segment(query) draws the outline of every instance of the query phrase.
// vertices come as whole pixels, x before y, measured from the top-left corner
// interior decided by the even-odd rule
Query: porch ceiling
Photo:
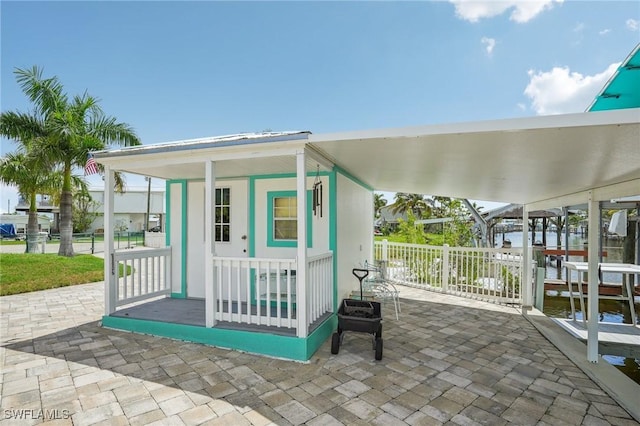
[[[277,157],[240,159],[232,160],[216,161],[216,178],[225,178],[242,177],[252,175],[263,175],[289,173],[295,173],[296,168],[295,155]],[[205,175],[205,158],[197,162],[177,163],[167,164],[163,165],[151,163],[146,166],[142,164],[133,164],[129,166],[125,163],[118,170],[132,173],[164,179],[204,179]],[[316,163],[310,160],[307,163],[307,170],[311,171],[316,169]]]
[[[469,123],[464,123],[408,128],[309,136],[309,142],[337,164],[377,190],[417,193],[523,204],[532,203],[609,185],[638,180],[637,193],[640,193],[640,109],[631,109]]]

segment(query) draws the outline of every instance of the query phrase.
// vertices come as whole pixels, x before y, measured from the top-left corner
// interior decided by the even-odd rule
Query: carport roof
[[[409,128],[313,135],[309,135],[309,142],[336,164],[376,190],[416,193],[522,204],[538,202],[624,182],[631,182],[640,194],[640,109],[619,110],[466,123],[448,124]]]
[[[96,160],[117,170],[170,179],[204,179],[204,161],[216,161],[216,177],[222,178],[264,173],[295,173],[295,161],[292,154],[307,145],[316,154],[307,159],[307,171],[315,170],[315,158],[323,156],[355,179],[376,190],[417,193],[520,204],[529,204],[616,184],[626,183],[637,189],[627,196],[640,194],[640,108],[630,109],[464,123],[447,124],[405,128],[347,132],[335,134],[310,134],[306,132],[286,132],[275,135],[255,135],[249,138],[237,136],[221,144],[214,138],[97,152]],[[244,155],[233,159],[233,152],[240,152]]]

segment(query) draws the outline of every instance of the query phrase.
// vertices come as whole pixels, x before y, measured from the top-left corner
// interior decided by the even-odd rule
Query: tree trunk
[[[36,194],[34,193],[30,195],[30,206],[28,216],[28,221],[26,233],[26,246],[25,253],[38,253],[38,245],[37,241],[38,235],[38,218],[37,213]]]
[[[74,255],[72,240],[73,229],[72,222],[72,203],[71,180],[71,165],[66,163],[64,173],[64,180],[60,202],[60,245],[58,253],[59,256],[73,257]]]

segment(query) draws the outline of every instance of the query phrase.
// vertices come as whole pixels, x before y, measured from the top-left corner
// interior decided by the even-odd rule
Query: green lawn
[[[53,254],[0,254],[0,296],[36,291],[72,285],[101,281],[104,279],[104,260],[90,255],[77,255],[71,258],[63,257]]]

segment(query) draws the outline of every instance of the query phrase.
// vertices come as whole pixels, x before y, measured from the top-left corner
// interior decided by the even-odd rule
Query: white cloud
[[[581,22],[576,25],[573,30],[575,32],[582,32],[585,28],[585,24]]]
[[[585,111],[621,63],[613,63],[602,72],[591,76],[585,76],[577,72],[571,72],[569,67],[555,67],[550,71],[536,71],[532,70],[528,72],[530,80],[524,91],[525,95],[531,100],[531,108],[539,115],[559,114]]]
[[[487,1],[465,0],[449,0],[455,7],[456,15],[461,19],[473,22],[477,22],[481,19],[494,17],[502,14],[506,11],[512,9],[509,19],[518,23],[523,23],[527,22],[545,10],[553,7],[555,3],[562,3],[564,0],[557,0],[511,1]]]
[[[491,56],[494,49],[496,43],[496,39],[486,37],[482,37],[481,42],[483,44],[484,44],[488,55]]]
[[[519,110],[524,111],[527,109],[526,105],[523,103],[517,103],[517,106]]]
[[[611,29],[604,29],[600,31],[599,30],[599,35],[605,35],[611,32]]]
[[[626,27],[631,31],[637,31],[640,27],[640,21],[633,19],[628,19],[626,22]]]

